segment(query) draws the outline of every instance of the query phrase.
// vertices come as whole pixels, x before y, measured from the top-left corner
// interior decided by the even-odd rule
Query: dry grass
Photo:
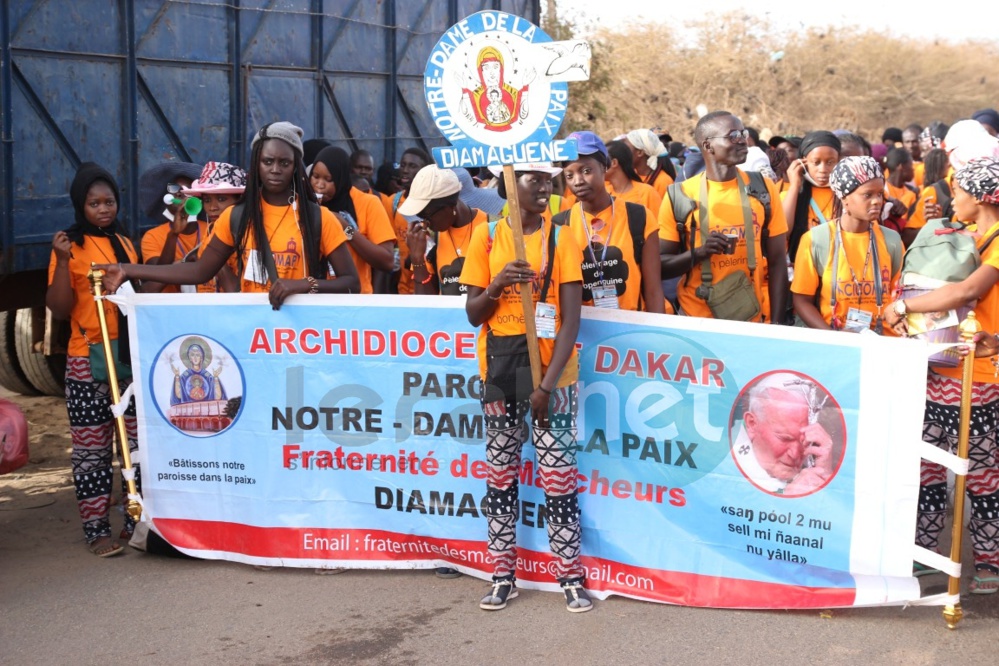
[[[800,135],[809,130],[847,128],[877,141],[885,127],[942,120],[950,123],[980,108],[999,105],[999,76],[989,64],[999,60],[999,46],[993,44],[922,43],[846,28],[815,30],[793,35],[778,35],[766,21],[731,13],[720,20],[712,16],[712,29],[700,29],[698,42],[681,46],[669,26],[633,26],[622,32],[597,31],[591,39],[595,52],[594,80],[570,85],[570,111],[565,124],[566,131],[590,127],[606,137],[637,127],[664,127],[678,140],[690,142],[699,104],[710,110],[726,109],[741,116],[746,124],[775,133]],[[780,49],[784,57],[775,60],[771,54]]]

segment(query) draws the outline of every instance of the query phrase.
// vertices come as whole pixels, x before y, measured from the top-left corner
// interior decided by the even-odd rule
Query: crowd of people
[[[948,311],[972,303],[986,331],[999,330],[999,221],[999,114],[988,108],[949,127],[941,122],[886,130],[879,143],[842,129],[763,138],[729,111],[708,112],[695,125],[691,147],[649,129],[636,129],[606,142],[593,131],[574,132],[579,157],[569,162],[513,165],[526,259],[518,261],[502,169],[440,169],[421,148],[406,148],[399,160],[376,167],[370,152],[349,153],[323,139],[304,140],[302,130],[288,122],[272,122],[256,132],[246,170],[232,164],[167,162],[151,168],[140,180],[140,208],[160,223],[141,238],[141,254],[122,231],[115,177],[92,162],[82,165],[70,189],[76,223],[53,239],[47,304],[55,315],[71,321],[67,382],[74,482],[86,539],[94,555],[117,555],[134,526],[128,521],[116,540],[110,526],[113,427],[108,387],[91,364],[91,346],[101,335],[87,275],[92,261],[101,265],[109,292],[129,281],[137,291],[266,293],[275,310],[291,295],[325,293],[463,296],[468,320],[482,331],[479,358],[486,430],[488,550],[495,563],[492,585],[479,604],[484,610],[501,610],[516,594],[517,471],[524,442],[531,435],[546,499],[550,545],[568,611],[592,609],[579,559],[581,534],[575,457],[578,361],[575,346],[582,306],[902,336],[913,314]],[[992,335],[982,335],[975,367],[975,429],[969,474],[975,571],[971,592],[999,592],[999,373],[987,357],[999,347]],[[828,481],[831,465],[804,465],[804,452],[828,449],[828,434],[808,423],[786,437],[754,437],[750,464],[778,492],[809,493]],[[959,279],[919,281],[900,299],[906,248],[920,245],[920,228],[941,224],[979,248],[980,267]],[[956,368],[931,367],[924,429],[926,441],[952,449],[957,439]],[[946,475],[940,466],[923,464],[917,543],[936,549],[946,506]],[[530,290],[542,364],[540,382],[532,379],[521,294]],[[127,360],[125,325],[105,300],[110,334]],[[770,387],[755,400],[772,400],[790,392]],[[134,449],[134,411],[125,420]],[[746,433],[759,431],[751,412]],[[916,574],[935,573],[918,564]]]

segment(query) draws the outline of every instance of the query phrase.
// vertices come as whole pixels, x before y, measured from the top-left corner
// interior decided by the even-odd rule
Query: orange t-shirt
[[[459,281],[467,257],[473,233],[478,226],[488,223],[488,216],[484,211],[476,210],[471,222],[463,228],[452,229],[436,234],[436,244],[429,251],[426,258],[427,270],[432,275],[437,275],[440,295],[457,296],[467,294],[467,286]]]
[[[89,353],[89,344],[98,343],[102,340],[98,316],[91,283],[88,276],[92,262],[100,264],[111,264],[118,263],[110,240],[104,237],[85,235],[82,247],[72,242],[72,255],[68,265],[70,284],[74,294],[74,301],[70,316],[71,335],[68,347],[68,356],[87,357]],[[110,340],[118,339],[118,326],[117,307],[107,299],[102,300]],[[130,240],[120,234],[118,236],[133,263],[138,262],[138,256]],[[55,252],[51,251],[48,275],[48,284],[52,285],[57,263]]]
[[[553,261],[551,281],[546,300],[556,307],[556,336],[561,327],[561,311],[559,301],[559,288],[561,284],[582,281],[581,265],[582,254],[571,234],[565,228],[558,231],[554,258],[548,258],[548,236],[554,231],[554,225],[545,219],[540,230],[525,236],[526,257],[538,277],[531,284],[533,304],[539,302],[544,278],[544,270],[549,260]],[[468,254],[460,279],[460,283],[485,289],[502,269],[516,258],[513,234],[508,221],[506,217],[495,224],[495,233],[490,243],[489,224],[479,225],[473,232]],[[487,329],[499,336],[523,335],[526,331],[520,291],[522,284],[504,287],[495,310],[480,330],[478,350],[480,374],[485,381],[487,361],[485,350],[485,340]],[[556,387],[566,387],[578,379],[578,356],[574,349],[557,382]],[[551,362],[555,339],[539,338],[538,342],[544,374]]]
[[[808,228],[811,229],[820,224],[828,221],[834,218],[834,208],[835,196],[830,187],[818,187],[813,185],[811,189],[811,196],[825,219],[820,219],[810,204],[807,209],[808,223]],[[782,202],[786,195],[786,191],[780,193],[780,199]],[[781,208],[781,206],[773,206],[776,208]]]
[[[907,223],[906,228],[919,229],[925,226],[927,221],[925,214],[924,206],[927,199],[932,199],[938,204],[940,204],[933,182],[925,186],[921,191],[912,214]],[[950,190],[953,194],[953,187],[952,182],[953,170],[949,170],[947,177],[945,179]]]
[[[649,183],[647,180],[646,183],[652,186],[657,192],[661,199],[665,198],[667,188],[675,181],[664,171],[660,171],[653,182]]]
[[[301,230],[297,221],[297,215],[290,205],[273,206],[261,199],[263,222],[279,279],[303,279],[307,275]],[[262,283],[247,278],[254,273],[256,262],[255,255],[256,242],[251,232],[246,239],[246,245],[243,249],[244,275],[239,276],[243,293],[267,293],[271,287],[268,275],[259,276]],[[322,217],[321,222],[320,255],[322,262],[338,247],[346,241],[342,226],[328,209],[320,207]],[[214,236],[233,249],[235,245],[230,224],[231,207],[222,212],[214,227]]]
[[[981,325],[983,331],[993,333],[999,330],[999,283],[992,286],[973,308],[977,320]],[[993,364],[993,358],[984,357],[975,359],[973,373],[973,381],[981,383],[999,383],[996,377],[996,368]],[[982,256],[982,265],[987,265],[999,271],[999,244],[992,242]],[[932,370],[938,374],[960,380],[963,376],[963,367],[959,365],[955,368],[933,366]],[[978,240],[979,246],[995,232],[999,230],[999,222],[989,228]]]
[[[626,204],[619,199],[612,201],[612,205],[594,216],[586,215],[579,204],[571,209],[567,225],[583,255],[582,271],[583,277],[583,305],[594,306],[593,287],[612,283],[616,290],[619,310],[639,310],[642,293],[641,257],[634,257],[634,247],[627,216]],[[643,233],[645,238],[658,231],[657,217],[646,208],[646,225]],[[598,271],[604,273],[600,279],[595,276]]]
[[[900,200],[907,210],[906,217],[911,217],[914,212],[917,199],[917,193],[913,191],[906,186],[896,187],[886,181],[886,196]]]
[[[198,230],[194,233],[177,236],[174,263],[180,263],[190,254],[200,254],[201,249],[207,246],[209,231],[207,222],[198,220]],[[159,258],[161,254],[170,230],[170,223],[168,222],[148,230],[143,236],[141,242],[141,252],[144,263],[149,263],[150,259]],[[179,293],[181,290],[179,285],[165,285],[161,293]],[[198,285],[197,291],[201,292],[203,286],[214,285],[214,277],[205,285]],[[197,257],[193,256],[189,259],[193,260]],[[215,288],[209,290],[214,293]]]
[[[837,292],[836,315],[838,327],[842,327],[852,307],[872,314],[871,327],[873,331],[879,313],[876,296],[874,256],[869,251],[871,238],[867,232],[849,232],[843,231],[836,280]],[[802,236],[794,267],[794,278],[791,285],[791,292],[812,297],[821,289],[819,296],[819,309],[826,324],[831,324],[833,319],[832,302],[834,237],[829,240],[829,255],[825,262],[823,274],[819,277],[812,256],[812,236],[817,233],[830,233],[835,227],[834,223],[810,230]],[[882,284],[882,305],[888,304],[892,299],[892,289],[899,273],[892,274],[891,258],[882,233],[877,223],[873,223],[879,270]],[[890,327],[885,326],[884,331],[891,331]]]
[[[400,276],[398,287],[398,294],[414,294],[412,268],[407,268],[406,261],[409,256],[409,250],[406,238],[409,224],[405,217],[397,212],[398,208],[406,199],[406,195],[400,192],[394,195],[381,194],[381,200],[395,234],[399,252]]]
[[[724,182],[708,181],[709,230],[738,236],[735,255],[719,254],[711,256],[712,282],[716,283],[737,270],[745,271],[748,277],[748,258],[742,205],[735,179]],[[684,314],[704,318],[714,318],[707,303],[696,295],[696,290],[702,283],[701,262],[679,280],[678,299]],[[757,199],[747,195],[752,213],[757,267],[752,277],[761,307],[768,301],[766,274],[766,258],[760,243],[761,228],[765,217],[764,207]],[[671,204],[668,197],[658,215],[660,238],[665,241],[681,242]],[[788,233],[787,222],[781,206],[771,203],[771,218],[768,229],[770,238]],[[702,245],[699,212],[696,208],[687,224],[689,239],[687,245],[691,248]],[[699,198],[701,180],[705,174],[682,181],[680,186],[685,194],[696,202]],[[772,203],[776,202],[778,196],[776,184],[766,180]],[[748,183],[748,176],[739,171],[744,183]]]
[[[396,239],[396,234],[380,200],[377,196],[360,191],[352,186],[350,193],[357,219],[358,233],[362,234],[371,242],[376,245]],[[373,294],[372,277],[372,268],[353,248],[352,244],[348,243],[348,248],[357,270],[362,294]]]
[[[631,181],[632,187],[622,194],[616,193],[610,182],[606,182],[607,190],[618,202],[629,201],[643,206],[657,213],[661,207],[663,196],[659,194],[657,190],[651,186],[641,182]]]

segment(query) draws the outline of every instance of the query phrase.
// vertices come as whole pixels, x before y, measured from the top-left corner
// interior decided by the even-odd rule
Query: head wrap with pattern
[[[956,183],[978,201],[994,205],[999,205],[999,159],[985,157],[972,159],[962,168],[955,172],[954,179]]]
[[[878,178],[883,178],[883,173],[878,163],[874,158],[867,156],[852,156],[844,158],[835,166],[830,177],[830,186],[834,193],[840,200],[845,199],[850,194],[865,183]]]

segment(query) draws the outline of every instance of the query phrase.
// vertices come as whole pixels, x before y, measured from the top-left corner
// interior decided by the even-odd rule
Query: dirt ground
[[[439,580],[428,571],[353,571],[335,576],[318,576],[306,569],[262,570],[233,563],[160,557],[133,551],[111,559],[97,559],[86,550],[70,477],[68,428],[62,399],[13,396],[0,392],[20,405],[30,422],[31,464],[0,479],[0,664],[103,664],[112,659],[141,664],[480,664],[718,663],[770,666],[776,661],[818,664],[871,663],[937,664],[946,662],[995,663],[996,632],[999,628],[999,596],[964,598],[965,618],[957,632],[946,630],[938,607],[882,608],[823,611],[771,612],[694,609],[611,598],[584,615],[565,613],[559,595],[525,591],[503,612],[485,614],[476,605],[486,586],[476,579]],[[926,592],[943,592],[946,578],[926,581]],[[115,514],[112,525],[117,531],[122,516]]]

